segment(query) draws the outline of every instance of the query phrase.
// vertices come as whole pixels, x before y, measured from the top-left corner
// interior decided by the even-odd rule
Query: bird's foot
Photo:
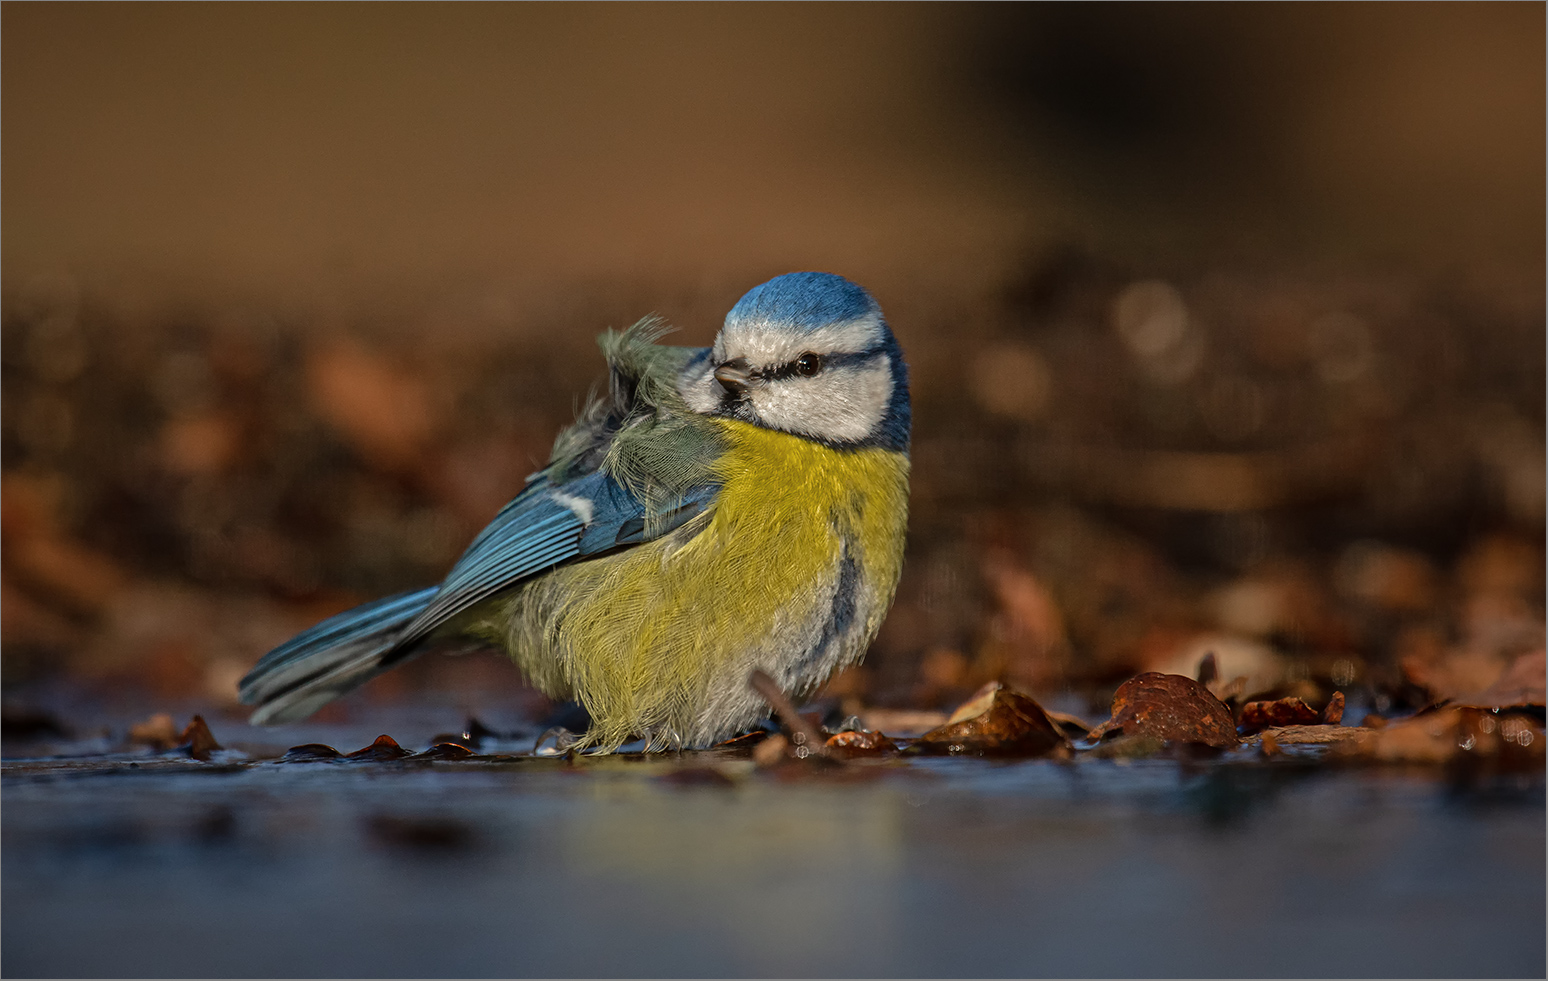
[[[533,747],[533,755],[563,755],[575,747],[581,740],[580,736],[561,726],[555,726],[542,733],[538,738]],[[551,738],[553,742],[553,749],[546,753],[541,749]]]
[[[643,752],[647,754],[659,752],[672,752],[681,757],[684,750],[684,741],[675,729],[668,728],[663,730],[654,730],[645,734]]]

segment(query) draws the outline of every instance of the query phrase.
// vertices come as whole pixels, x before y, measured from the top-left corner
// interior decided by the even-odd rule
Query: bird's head
[[[693,409],[704,414],[739,420],[839,447],[879,446],[906,452],[911,432],[907,369],[900,349],[875,300],[861,287],[839,276],[815,271],[781,275],[747,292],[730,311],[711,349],[687,365],[679,384],[683,395]]]

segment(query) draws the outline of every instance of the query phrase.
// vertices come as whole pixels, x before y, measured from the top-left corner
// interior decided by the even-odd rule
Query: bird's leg
[[[533,755],[538,755],[539,751],[545,742],[552,738],[555,750],[561,755],[568,751],[581,741],[581,737],[562,726],[555,726],[542,733],[534,744]]]

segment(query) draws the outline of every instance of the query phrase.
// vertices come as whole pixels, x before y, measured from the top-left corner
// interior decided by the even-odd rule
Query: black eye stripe
[[[885,352],[885,348],[878,347],[867,351],[831,353],[819,355],[821,370],[825,371],[837,367],[852,367],[866,364]],[[772,367],[754,373],[766,380],[775,381],[804,375],[798,366],[799,359]],[[816,352],[805,352],[803,356]]]

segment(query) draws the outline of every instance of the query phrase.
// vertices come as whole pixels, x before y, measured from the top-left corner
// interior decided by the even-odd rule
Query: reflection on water
[[[1461,789],[1420,773],[1170,762],[992,763],[957,759],[846,768],[820,778],[784,779],[718,760],[729,780],[668,780],[678,763],[620,759],[424,765],[277,764],[166,775],[147,767],[106,775],[44,776],[11,762],[5,784],[3,972],[8,975],[793,975],[1540,974],[1544,965],[1544,813],[1541,775]]]
[[[857,935],[881,950],[895,947],[900,920],[906,838],[896,791],[836,787],[717,790],[664,794],[643,781],[606,782],[590,794],[594,805],[563,824],[564,862],[580,879],[649,895],[660,913],[714,927],[734,960],[773,976],[798,973],[819,964],[849,964]]]

